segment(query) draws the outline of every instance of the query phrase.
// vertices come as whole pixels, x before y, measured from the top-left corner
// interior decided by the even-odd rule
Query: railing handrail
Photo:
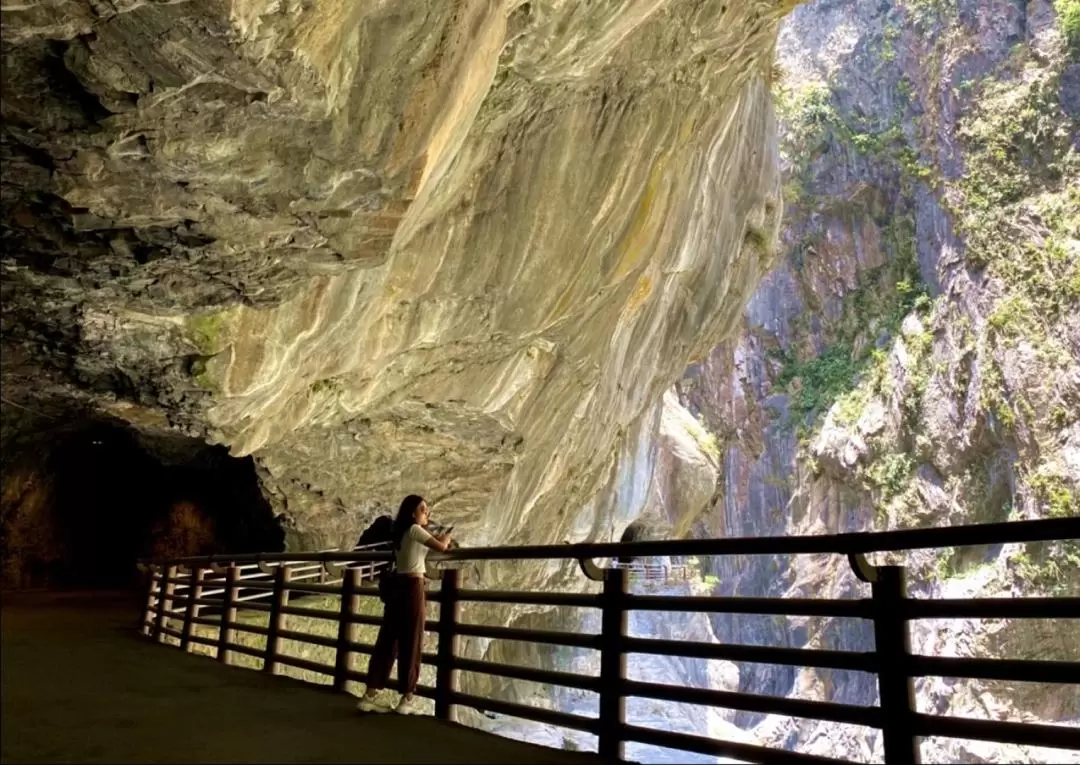
[[[921,549],[1050,541],[1080,537],[1080,516],[1073,517],[872,532],[773,537],[740,537],[634,542],[456,548],[444,553],[431,553],[428,559],[432,561],[524,560],[548,559],[565,560],[608,558],[740,555],[864,554],[878,552],[897,552]],[[390,560],[391,552],[325,551],[321,552],[223,554],[139,561],[144,564],[190,566],[230,563],[316,562],[335,563]]]

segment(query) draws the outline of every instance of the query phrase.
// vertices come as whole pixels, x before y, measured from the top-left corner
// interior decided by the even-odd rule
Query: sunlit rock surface
[[[1080,515],[1080,472],[1076,446],[1080,429],[1080,165],[1080,41],[1052,2],[819,0],[799,6],[784,22],[778,47],[781,148],[786,206],[780,261],[750,299],[739,330],[677,383],[681,400],[715,438],[721,457],[716,499],[692,533],[701,536],[779,536],[925,527]],[[914,596],[957,599],[1080,594],[1080,545],[1066,542],[922,551],[875,560],[903,564]],[[1080,696],[1071,685],[919,677],[915,683],[919,712],[960,717],[1080,726]],[[1060,621],[942,619],[913,622],[912,649],[922,655],[1077,661],[1080,645],[1071,626]],[[840,556],[732,556],[708,561],[718,596],[865,597],[868,591]],[[864,621],[719,614],[710,620],[718,642],[853,651],[873,650],[873,631]],[[863,762],[882,761],[881,736],[869,728],[722,710],[721,717],[769,746]],[[746,663],[738,665],[739,691],[867,706],[877,703],[877,681],[869,674]],[[924,762],[1077,762],[1079,752],[932,737],[921,744]],[[694,683],[695,672],[673,667],[666,683]],[[667,615],[657,615],[647,629],[664,635]]]
[[[370,515],[419,490],[468,544],[607,537],[631,520],[615,510],[633,482],[618,465],[646,465],[663,395],[693,357],[701,357],[729,331],[771,259],[781,209],[769,78],[777,26],[792,0],[730,2],[694,0],[362,2],[281,0],[195,0],[176,2],[30,1],[3,5],[4,357],[5,415],[41,402],[102,409],[149,430],[176,429],[254,456],[265,491],[288,528],[288,545],[309,548],[349,543]]]

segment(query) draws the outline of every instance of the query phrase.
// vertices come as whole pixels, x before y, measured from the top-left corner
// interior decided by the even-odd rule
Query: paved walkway
[[[2,613],[2,762],[159,763],[175,762],[444,763],[598,763],[596,756],[532,746],[430,718],[359,714],[352,698],[295,680],[232,667],[140,639],[134,630],[139,606],[118,596],[4,596]]]

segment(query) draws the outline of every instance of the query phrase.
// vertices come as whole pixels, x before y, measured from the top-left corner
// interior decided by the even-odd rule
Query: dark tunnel
[[[648,537],[646,527],[642,524],[635,522],[628,525],[624,531],[620,539],[620,543],[628,543],[646,540]],[[632,565],[636,559],[632,557],[620,557],[617,562],[621,565]]]
[[[230,457],[226,448],[179,435],[146,436],[119,422],[94,421],[55,434],[12,468],[4,470],[3,563],[5,586],[24,588],[89,589],[129,587],[139,581],[136,565],[138,558],[283,550],[284,533],[260,490],[252,458]]]

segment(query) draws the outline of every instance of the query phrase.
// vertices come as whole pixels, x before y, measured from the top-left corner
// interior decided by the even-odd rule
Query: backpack
[[[389,515],[381,515],[374,520],[361,534],[356,544],[356,547],[363,547],[376,544],[386,544],[392,542],[393,522],[393,518]]]
[[[377,546],[389,548],[392,542],[393,518],[389,515],[383,515],[376,518],[361,535],[358,540],[356,547],[361,548]],[[395,570],[395,564],[393,560],[388,565],[380,570],[376,577],[380,600],[385,604],[388,600],[390,595],[390,586]]]

